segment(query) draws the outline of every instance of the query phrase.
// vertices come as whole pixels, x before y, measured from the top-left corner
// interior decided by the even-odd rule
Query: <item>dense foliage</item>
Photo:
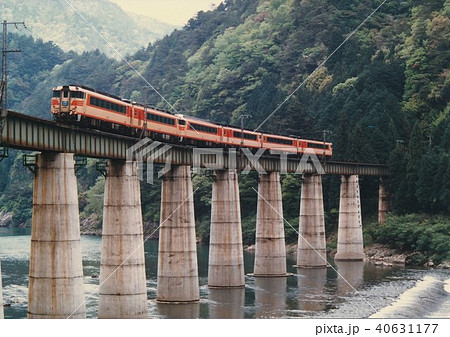
[[[430,259],[432,259],[434,263],[438,264],[445,260],[450,260],[450,247],[449,243],[450,221],[448,217],[433,217],[413,214],[402,216],[390,216],[383,226],[374,225],[368,226],[365,230],[365,234],[369,236],[371,241],[385,244],[394,249],[401,251],[405,251],[410,253],[410,263],[422,265]]]
[[[392,174],[388,184],[395,212],[441,214],[450,212],[450,127],[449,88],[450,0],[416,0],[388,1],[353,35],[354,29],[382,2],[378,0],[357,1],[317,0],[229,0],[209,12],[201,12],[184,27],[130,56],[127,63],[115,61],[96,51],[81,54],[65,53],[53,44],[11,34],[11,42],[25,51],[19,56],[11,57],[11,102],[16,110],[47,117],[51,86],[63,83],[80,83],[142,102],[160,106],[175,112],[184,113],[225,123],[236,123],[241,114],[252,114],[252,119],[246,121],[247,127],[256,128],[278,107],[277,113],[262,126],[264,130],[321,139],[323,130],[333,131],[327,138],[334,143],[334,160],[389,163]],[[32,205],[26,195],[22,199],[11,198],[17,186],[30,185],[31,179],[17,176],[18,164],[11,159],[0,166],[1,173],[11,172],[0,183],[0,208],[9,211],[28,208]],[[251,175],[240,178],[244,238],[247,243],[253,241],[256,205],[257,176]],[[207,241],[209,230],[209,201],[211,180],[197,175],[193,182],[199,192],[195,199],[199,236]],[[284,205],[286,218],[294,227],[298,226],[298,204],[300,189],[300,178],[288,174],[283,180]],[[339,177],[324,177],[324,186],[327,232],[336,231],[339,188]],[[79,178],[89,182],[80,187],[84,198],[80,204],[85,212],[101,212],[99,204],[90,197],[101,192],[101,178],[92,170]],[[369,219],[376,213],[378,180],[364,177],[361,182],[363,219]],[[145,221],[159,221],[159,186],[146,186],[142,188]],[[297,235],[288,224],[285,231],[291,242]],[[170,104],[162,100],[149,84],[155,87]],[[322,67],[316,68],[331,55]],[[347,42],[335,50],[347,38]],[[279,106],[291,94],[289,100]],[[394,228],[389,225],[383,230]]]

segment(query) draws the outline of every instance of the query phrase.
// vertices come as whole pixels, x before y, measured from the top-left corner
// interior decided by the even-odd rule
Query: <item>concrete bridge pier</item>
[[[28,305],[28,318],[85,318],[85,307],[84,284],[80,241],[79,215],[77,185],[74,168],[74,161],[73,154],[55,153],[43,153],[37,155],[34,182],[32,220],[31,248],[30,256]]]
[[[322,183],[322,177],[318,175],[304,174],[302,184],[300,205],[299,228],[299,233],[297,255],[297,263],[296,267],[301,268],[321,268],[327,266],[326,253],[326,247],[325,228]]]
[[[98,318],[130,319],[147,318],[148,314],[143,234],[140,189],[140,185],[137,176],[137,163],[111,160],[108,164],[105,184],[101,258]]]
[[[384,177],[380,177],[379,186],[379,193],[378,214],[378,223],[380,224],[384,224],[386,220],[386,215],[389,210],[389,196],[386,187],[386,182]]]
[[[242,238],[241,216],[239,192],[238,178],[236,170],[231,171],[216,171],[212,188],[212,201],[210,239],[209,261],[208,276],[208,286],[217,288],[228,287],[245,287],[244,272],[243,245]]]
[[[287,273],[286,264],[286,254],[283,213],[280,176],[279,172],[271,172],[271,173],[259,175],[257,211],[254,271],[253,277],[280,277],[292,275]]]
[[[363,248],[363,236],[360,199],[359,178],[357,175],[347,175],[341,177],[340,201],[339,214],[337,252],[334,258],[336,260],[363,260],[365,256]]]
[[[193,192],[190,166],[175,166],[164,178],[162,183],[161,208],[158,260],[157,295],[157,301],[174,303],[179,302],[194,302],[199,301],[199,286],[195,226]]]
[[[0,319],[2,319],[4,318],[3,301],[2,283],[1,263],[1,258],[0,260]]]

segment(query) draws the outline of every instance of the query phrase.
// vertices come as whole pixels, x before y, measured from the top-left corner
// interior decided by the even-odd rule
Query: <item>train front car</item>
[[[82,111],[84,106],[85,94],[79,87],[73,86],[59,86],[54,88],[51,103],[51,111],[53,116],[55,120],[72,123],[80,120]]]

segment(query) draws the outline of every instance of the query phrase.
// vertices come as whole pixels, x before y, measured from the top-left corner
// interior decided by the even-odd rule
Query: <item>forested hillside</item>
[[[46,42],[53,42],[66,51],[74,51],[79,53],[98,49],[114,58],[120,58],[111,47],[112,46],[124,56],[134,53],[139,49],[173,31],[177,27],[147,17],[132,15],[125,12],[116,4],[106,0],[82,0],[72,1],[48,0],[33,1],[11,0],[0,0],[0,13],[2,20],[15,21],[26,21],[26,29],[19,25],[17,30],[10,26],[12,31],[42,39]],[[93,27],[104,37],[99,36]]]
[[[131,55],[128,62],[173,105],[168,107],[160,98],[128,65],[108,58],[98,51],[80,54],[64,53],[57,46],[12,35],[11,39],[25,51],[11,58],[11,100],[16,110],[48,117],[51,86],[63,83],[80,83],[142,102],[160,106],[170,110],[227,123],[236,123],[240,114],[252,114],[252,119],[246,120],[247,127],[255,128],[295,90],[306,81],[261,129],[319,139],[325,129],[334,132],[327,138],[334,143],[334,160],[389,163],[393,174],[389,183],[395,213],[421,212],[431,214],[447,214],[450,210],[450,133],[449,86],[450,0],[423,1],[387,1],[320,69],[316,69],[382,1],[376,0],[359,1],[325,0],[230,0],[210,12],[201,12],[183,28]],[[9,159],[9,164],[18,168],[10,170],[3,162],[0,169],[10,173],[7,183],[0,184],[3,195],[0,199],[0,206],[5,211],[15,211],[19,202],[12,195],[29,187],[30,180],[23,179],[19,163]],[[101,200],[102,178],[97,179],[93,163],[82,174],[82,209],[101,214]],[[251,187],[256,187],[256,176],[241,177],[241,198],[247,207],[243,208],[244,236],[250,242],[254,229],[256,196]],[[198,233],[207,240],[208,232],[210,180],[196,176],[194,183],[203,192],[196,197]],[[338,178],[326,177],[324,181],[327,216],[327,231],[336,230],[339,186]],[[294,225],[298,216],[299,178],[287,175],[283,180],[286,218]],[[361,181],[363,218],[368,219],[375,214],[378,182],[374,179],[365,178]],[[158,191],[156,187],[144,186],[143,193],[145,220],[158,221]],[[21,202],[31,208],[29,193]],[[294,233],[287,227],[288,236]]]

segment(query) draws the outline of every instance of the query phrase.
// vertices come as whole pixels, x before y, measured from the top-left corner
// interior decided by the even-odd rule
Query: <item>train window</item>
[[[69,91],[68,90],[64,90],[63,93],[63,97],[66,98],[68,97]]]
[[[150,120],[158,122],[165,124],[171,125],[175,125],[175,119],[166,117],[164,116],[148,113],[147,114],[147,120]]]
[[[327,144],[315,143],[307,143],[307,147],[310,148],[324,149],[328,149],[328,145]]]
[[[191,130],[199,131],[208,133],[217,134],[217,128],[207,126],[199,124],[194,123],[190,123],[189,127],[190,127]]]
[[[90,103],[91,105],[99,107],[104,108],[118,112],[124,114],[126,114],[126,107],[121,105],[109,102],[92,96],[90,98]]]
[[[241,132],[234,131],[233,133],[234,137],[238,138],[242,138],[252,140],[257,140],[257,135],[255,134],[243,133],[243,137]]]
[[[53,91],[53,97],[56,98],[60,98],[61,94],[61,91],[57,90]]]
[[[180,119],[178,121],[179,126],[180,125],[186,125],[186,120]]]
[[[293,143],[293,141],[292,140],[276,138],[272,137],[267,137],[267,142],[281,144],[288,145],[292,145]]]

